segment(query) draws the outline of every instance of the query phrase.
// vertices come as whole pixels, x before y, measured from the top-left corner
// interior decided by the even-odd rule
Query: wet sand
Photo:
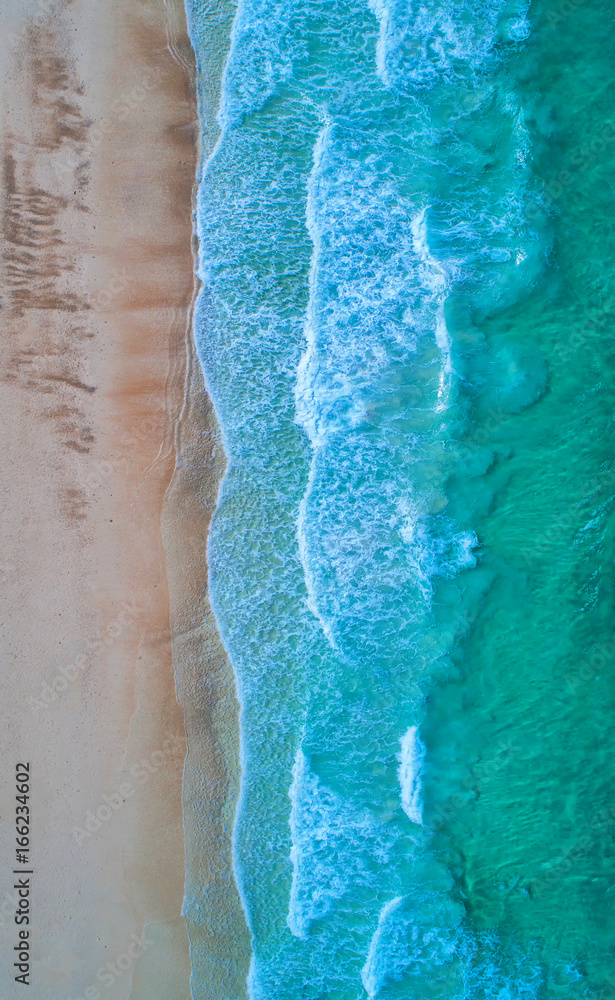
[[[153,0],[29,3],[15,11],[12,36],[0,46],[2,181],[0,417],[3,429],[0,549],[0,618],[2,622],[2,737],[0,963],[3,996],[17,995],[13,974],[14,764],[26,760],[32,768],[32,898],[30,995],[35,998],[109,997],[113,1000],[190,1000],[190,936],[196,979],[212,971],[212,991],[194,996],[243,996],[248,938],[230,867],[230,831],[237,791],[237,711],[230,668],[216,635],[206,596],[206,532],[224,465],[213,415],[190,351],[190,324],[195,291],[191,202],[199,148],[193,62],[182,3]],[[186,754],[186,725],[191,743],[186,786],[186,839],[182,812],[182,779]],[[182,914],[188,848],[188,924]],[[206,910],[217,899],[216,917]]]

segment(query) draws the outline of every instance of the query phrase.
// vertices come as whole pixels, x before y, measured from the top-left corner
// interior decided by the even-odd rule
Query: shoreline
[[[215,421],[192,355],[192,311],[195,302],[193,204],[198,155],[194,62],[181,1],[151,0],[126,6],[113,0],[93,8],[85,1],[34,3],[2,14],[14,37],[0,51],[3,91],[1,135],[4,162],[2,266],[4,328],[0,406],[7,442],[0,483],[5,505],[1,541],[3,648],[5,661],[3,757],[32,761],[33,889],[37,903],[31,938],[31,991],[36,1000],[65,1000],[98,993],[113,1000],[191,1000],[188,926],[182,913],[188,860],[188,886],[197,884],[230,850],[230,834],[224,832],[233,804],[236,703],[211,617],[204,623],[206,568],[198,557],[185,561],[184,530],[190,531],[190,552],[205,553],[207,527],[221,466],[206,456],[195,475],[178,470],[204,446],[215,449]],[[0,973],[12,984],[9,868],[0,877],[6,918],[0,925]],[[201,934],[187,906],[197,984],[218,938]],[[226,789],[226,807],[200,828],[204,783]],[[231,904],[226,923],[227,941],[246,940]],[[2,817],[15,811],[7,773]],[[208,856],[201,854],[216,823],[220,834]],[[4,824],[5,857],[12,852],[12,829]],[[184,795],[181,807],[187,732],[190,746]],[[218,672],[203,679],[203,661]]]
[[[186,341],[187,373],[184,406],[177,428],[177,466],[165,497],[163,535],[167,552],[175,555],[168,562],[171,603],[172,640],[178,695],[186,723],[188,751],[184,780],[184,817],[186,836],[187,877],[184,909],[191,946],[192,988],[195,1000],[245,1000],[251,953],[251,939],[234,874],[232,838],[240,784],[239,711],[234,673],[220,636],[208,596],[207,546],[210,526],[227,462],[213,403],[207,391],[196,348],[194,324],[198,300],[205,290],[198,275],[198,239],[196,228],[199,188],[203,171],[220,135],[216,124],[220,81],[230,40],[234,9],[224,1],[219,8],[219,17],[208,25],[208,45],[199,44],[194,36],[204,25],[188,15],[188,31],[195,60],[195,81],[200,121],[198,159],[192,198],[193,234],[192,242],[195,286]]]

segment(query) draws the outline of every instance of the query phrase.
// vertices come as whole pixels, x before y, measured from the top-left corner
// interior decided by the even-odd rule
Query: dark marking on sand
[[[72,387],[91,393],[96,392],[96,387],[87,385],[77,378],[75,377],[63,375],[46,375],[45,378],[52,381],[63,382]]]

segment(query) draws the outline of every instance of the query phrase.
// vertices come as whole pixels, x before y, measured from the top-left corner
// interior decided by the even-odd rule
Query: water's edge
[[[198,165],[192,196],[194,293],[186,335],[186,366],[184,406],[176,430],[176,470],[165,497],[162,520],[171,602],[172,644],[178,699],[184,713],[188,748],[183,791],[186,850],[186,890],[183,910],[190,938],[192,975],[191,987],[194,1000],[238,1000],[246,996],[246,980],[250,957],[250,938],[233,871],[232,834],[240,781],[238,708],[234,676],[209,602],[207,552],[209,528],[226,466],[218,421],[204,382],[194,343],[194,309],[203,288],[197,273],[196,200],[204,163],[213,150],[217,136],[215,117],[218,105],[220,81],[229,41],[232,10],[223,2],[207,27],[206,44],[194,44],[195,21],[190,2],[186,0],[187,30],[185,49],[192,42],[192,51],[182,51],[175,38],[169,42],[192,76]]]

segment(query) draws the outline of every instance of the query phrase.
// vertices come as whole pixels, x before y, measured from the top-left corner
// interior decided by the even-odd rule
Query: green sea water
[[[535,176],[547,193],[549,248],[545,271],[519,302],[478,325],[492,355],[507,357],[511,369],[519,362],[545,382],[539,399],[517,412],[504,405],[488,367],[475,374],[470,360],[466,376],[474,383],[475,430],[470,449],[483,442],[494,456],[477,489],[467,492],[484,555],[464,584],[475,591],[471,627],[452,655],[456,678],[433,692],[424,735],[431,752],[426,767],[426,798],[442,829],[440,849],[454,867],[470,921],[480,931],[496,930],[511,954],[532,954],[537,970],[548,970],[544,988],[550,996],[611,996],[614,980],[615,804],[612,780],[615,743],[614,547],[614,464],[615,398],[613,340],[615,330],[613,126],[615,102],[614,11],[610,4],[587,2],[581,5],[531,4],[532,36],[515,67],[532,136]],[[527,391],[527,375],[518,390]]]
[[[237,11],[222,89],[219,142],[201,177],[198,211],[202,292],[195,320],[199,355],[221,424],[229,463],[209,543],[211,586],[217,619],[236,674],[242,713],[242,790],[234,841],[236,874],[252,936],[253,960],[247,989],[254,1000],[388,998],[606,998],[614,995],[615,801],[612,791],[615,692],[614,579],[615,282],[614,272],[615,8],[604,0],[357,2],[244,0]],[[200,67],[206,66],[208,7],[196,1],[189,11]]]

